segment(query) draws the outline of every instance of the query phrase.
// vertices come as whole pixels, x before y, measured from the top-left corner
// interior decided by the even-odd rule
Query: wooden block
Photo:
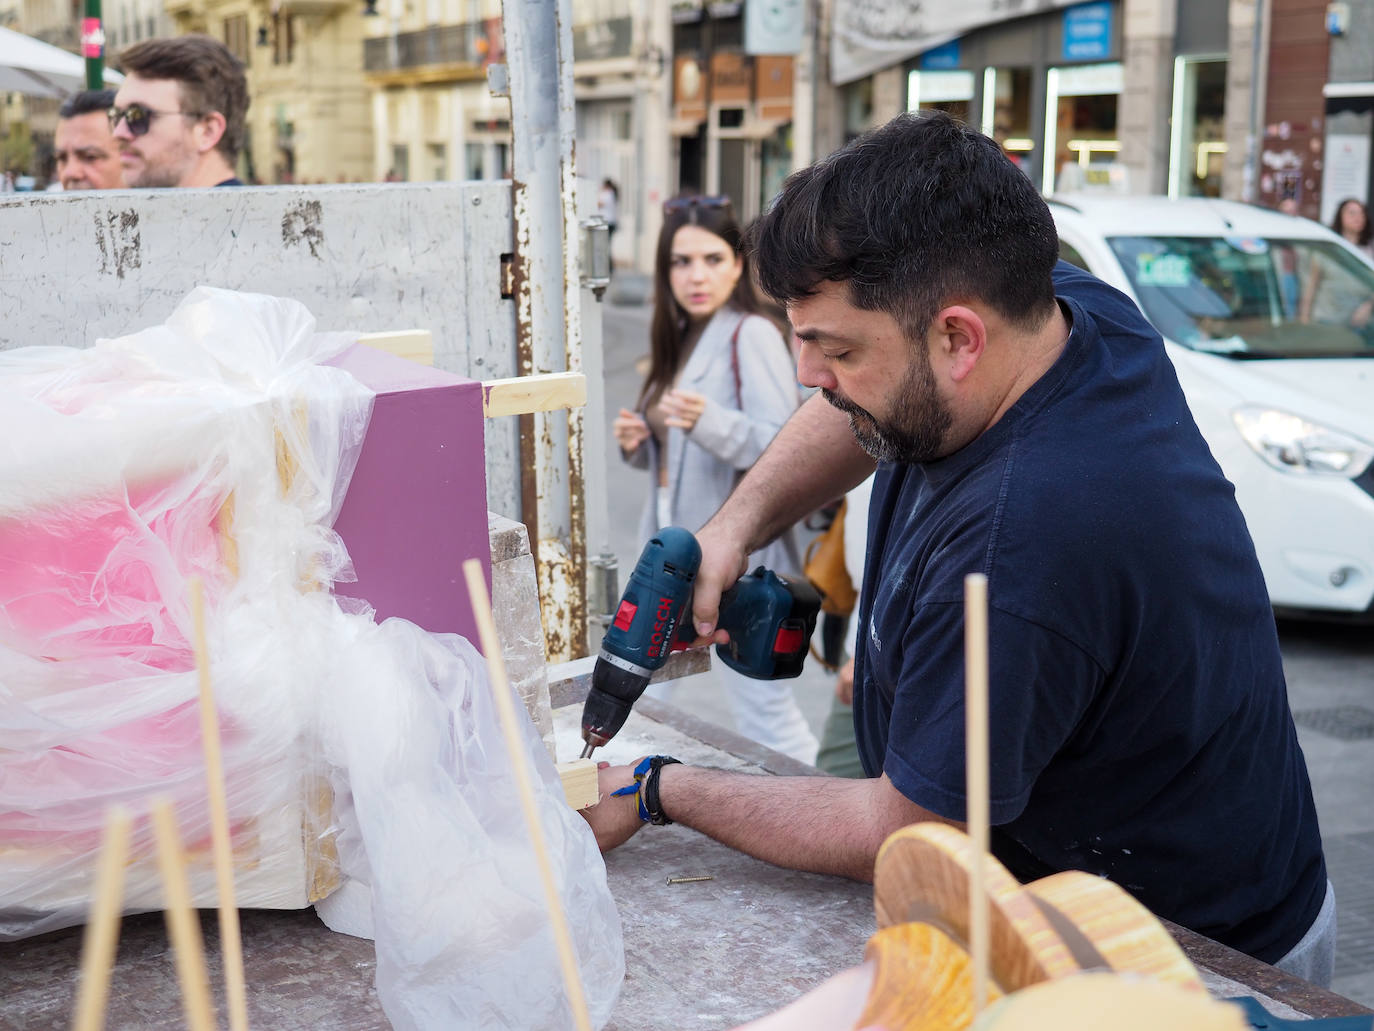
[[[584,406],[586,402],[586,382],[583,373],[561,372],[484,381],[482,385],[484,401],[484,413],[488,418],[501,416],[525,414]]]
[[[427,330],[404,330],[397,331],[361,334],[358,338],[358,342],[426,366],[433,366],[433,346],[432,333]]]
[[[559,763],[557,767],[568,804],[577,811],[596,804],[599,799],[598,775],[596,762],[589,758]]]

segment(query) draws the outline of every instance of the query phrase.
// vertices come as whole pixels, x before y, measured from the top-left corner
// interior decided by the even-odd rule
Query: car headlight
[[[1254,406],[1245,406],[1233,411],[1233,419],[1243,438],[1264,460],[1277,469],[1291,473],[1336,475],[1351,478],[1358,477],[1374,460],[1374,446],[1346,433],[1314,423],[1287,412]]]

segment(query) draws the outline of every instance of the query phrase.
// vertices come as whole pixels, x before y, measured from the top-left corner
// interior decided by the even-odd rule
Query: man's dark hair
[[[1049,209],[1032,184],[991,139],[942,113],[901,115],[812,166],[790,175],[773,207],[750,228],[749,243],[762,289],[782,303],[808,297],[822,280],[846,283],[854,306],[891,314],[911,340],[920,339],[939,310],[946,304],[980,300],[1022,328],[1037,329],[1055,308],[1051,274],[1058,257],[1057,233]]]
[[[95,112],[106,113],[114,103],[115,90],[88,90],[76,93],[66,99],[58,110],[59,119],[68,119]]]
[[[207,35],[191,34],[183,36],[148,40],[134,45],[121,52],[119,62],[122,71],[150,79],[170,79],[180,82],[183,113],[203,115],[218,111],[225,118],[226,127],[217,147],[232,166],[244,142],[244,129],[249,98],[243,65],[223,43]]]

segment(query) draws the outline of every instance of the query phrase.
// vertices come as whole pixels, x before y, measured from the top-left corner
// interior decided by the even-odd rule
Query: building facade
[[[371,122],[362,74],[363,7],[350,0],[215,0],[166,0],[166,9],[177,33],[200,32],[221,39],[245,66],[250,96],[245,147],[239,170],[247,181],[267,183],[356,181],[371,178]]]
[[[363,54],[364,78],[369,91],[374,135],[372,162],[374,177],[414,181],[489,179],[509,177],[511,156],[509,100],[492,96],[486,81],[486,67],[504,60],[500,0],[378,0],[375,16],[367,18]]]
[[[1223,0],[1095,0],[1085,3],[1049,3],[1030,16],[1005,17],[1007,5],[968,0],[942,24],[910,39],[914,52],[884,64],[865,59],[864,42],[877,54],[877,40],[864,40],[866,8],[850,0],[829,0],[831,29],[821,39],[828,52],[834,96],[828,103],[835,114],[824,141],[833,147],[904,110],[942,109],[991,135],[1044,192],[1089,187],[1174,195],[1240,196],[1244,189],[1244,161],[1228,165],[1227,154],[1246,152],[1250,121],[1232,122],[1227,112],[1248,112],[1253,44],[1245,13],[1253,21],[1254,4]]]
[[[818,7],[815,3],[713,2],[706,0],[679,0],[671,5],[672,77],[673,89],[671,119],[673,191],[730,195],[741,218],[748,220],[758,215],[780,188],[787,174],[813,160],[815,121],[812,82]]]

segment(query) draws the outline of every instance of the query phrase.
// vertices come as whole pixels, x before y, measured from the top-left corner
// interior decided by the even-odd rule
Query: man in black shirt
[[[720,589],[742,573],[746,556],[805,513],[878,470],[873,493],[856,657],[854,724],[868,780],[758,777],[659,762],[648,767],[639,796],[610,793],[635,782],[630,767],[602,770],[603,802],[585,813],[606,849],[649,822],[677,821],[776,864],[867,879],[884,837],[911,821],[964,821],[962,578],[982,572],[989,582],[991,801],[994,852],[1022,879],[1078,868],[1111,878],[1158,914],[1317,982],[1331,978],[1334,910],[1305,763],[1293,727],[1265,584],[1234,495],[1194,423],[1160,338],[1127,297],[1061,263],[1053,221],[1043,199],[991,140],[943,115],[903,116],[794,177],[754,231],[761,286],[785,305],[800,347],[799,381],[822,390],[799,409],[705,528],[692,617],[700,634],[712,635]]]

